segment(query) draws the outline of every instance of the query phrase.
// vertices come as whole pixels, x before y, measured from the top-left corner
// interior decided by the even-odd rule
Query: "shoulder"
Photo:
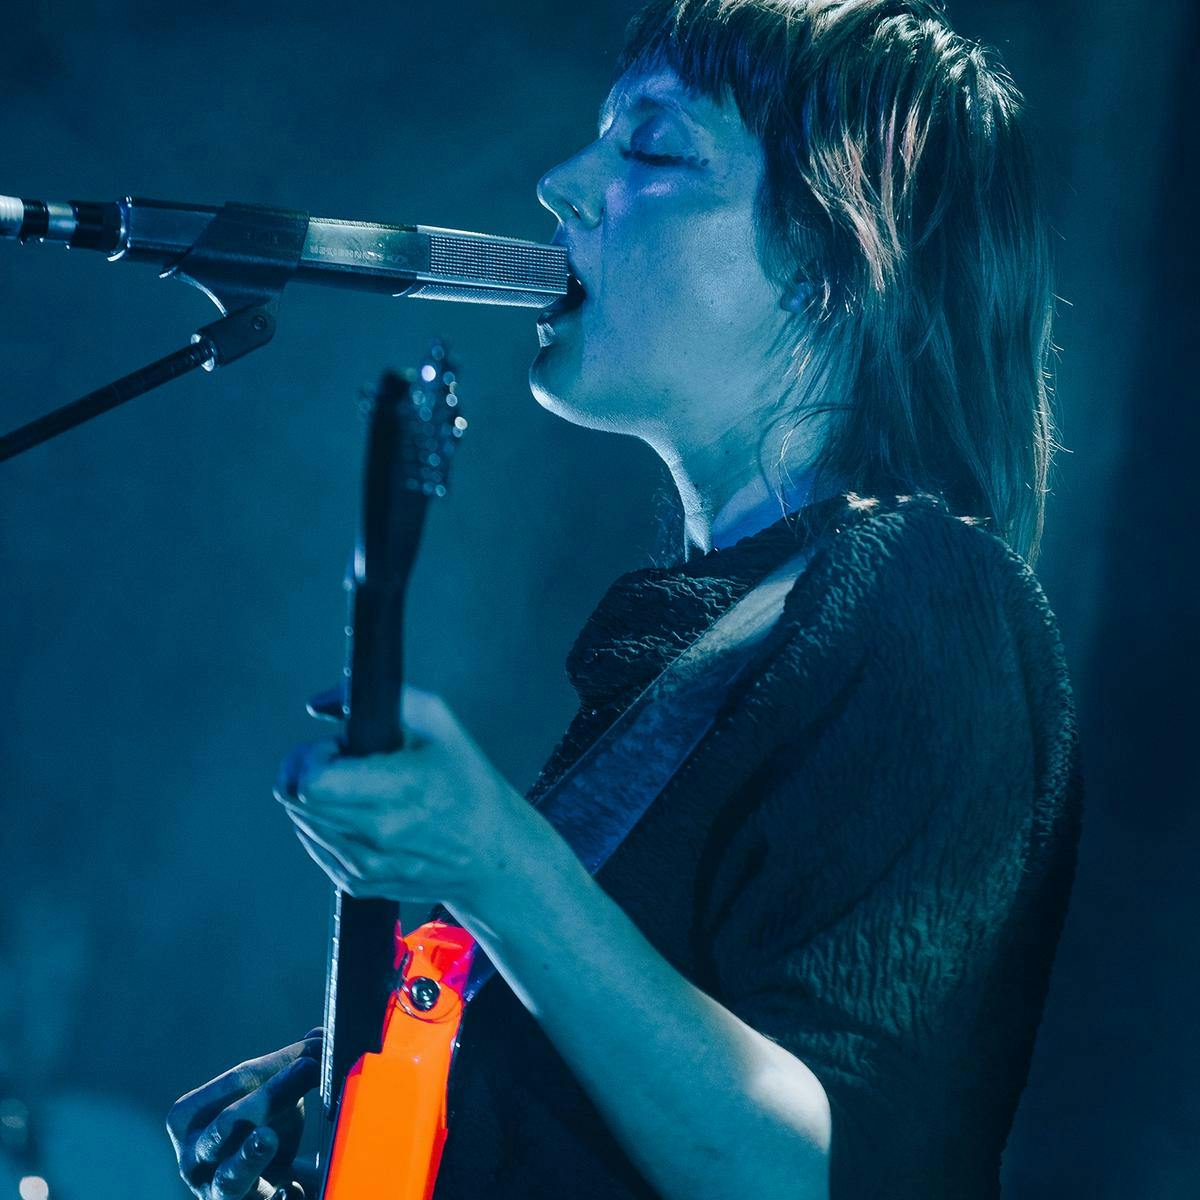
[[[800,634],[815,627],[850,640],[921,638],[944,642],[956,638],[968,645],[1008,635],[1061,659],[1057,625],[1046,598],[1030,566],[1000,538],[976,522],[955,515],[937,498],[924,495],[867,500],[851,494],[821,529],[816,530],[816,551],[808,569],[793,585],[781,617],[782,634]]]
[[[1040,593],[1030,567],[1003,540],[972,519],[955,515],[936,497],[922,495],[867,499],[851,494],[819,531],[812,579],[830,582],[844,580],[844,594],[855,600],[879,599],[896,590],[923,596],[952,595],[968,600],[971,589],[1006,590],[1015,584],[1034,593]]]
[[[736,802],[753,797],[746,833],[785,856],[808,854],[801,843],[809,842],[822,863],[854,864],[872,878],[919,841],[933,864],[987,846],[987,861],[1033,861],[1028,857],[1068,851],[1078,833],[1079,782],[1074,710],[1066,666],[1051,612],[1029,566],[993,533],[961,520],[934,501],[919,498],[858,512],[824,533],[808,569],[795,584],[758,669],[730,701],[754,749],[745,756],[756,768]]]
[[[1012,731],[1033,730],[1034,741],[1066,747],[1074,735],[1074,709],[1065,658],[1052,612],[1030,566],[989,530],[959,518],[930,496],[864,502],[853,496],[815,535],[817,548],[807,569],[792,586],[775,629],[765,643],[752,681],[733,699],[749,705],[778,738],[790,739],[798,721],[823,722],[836,713],[857,712],[879,739],[889,730],[902,740],[935,733],[947,739],[984,726]]]

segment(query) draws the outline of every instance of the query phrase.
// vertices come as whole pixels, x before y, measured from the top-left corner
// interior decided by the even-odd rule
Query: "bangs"
[[[736,102],[745,127],[760,137],[769,124],[772,111],[780,102],[788,20],[795,3],[767,6],[732,0],[653,0],[635,15],[626,29],[625,43],[614,68],[613,83],[626,74],[650,74],[665,67],[675,72],[687,91],[719,103]]]

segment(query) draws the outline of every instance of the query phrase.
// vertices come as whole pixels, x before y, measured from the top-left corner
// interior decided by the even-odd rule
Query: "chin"
[[[577,364],[567,361],[563,346],[551,344],[540,349],[529,367],[529,387],[536,401],[545,410],[571,423],[582,427],[613,432],[628,432],[627,421],[581,380]]]

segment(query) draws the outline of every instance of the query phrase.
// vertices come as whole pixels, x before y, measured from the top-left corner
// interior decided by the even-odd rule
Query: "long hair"
[[[815,466],[818,479],[837,480],[864,495],[922,492],[939,496],[952,511],[990,526],[1031,562],[1038,552],[1054,438],[1049,381],[1054,294],[1048,237],[1018,89],[991,51],[955,33],[934,0],[652,0],[631,19],[613,77],[670,66],[693,93],[736,104],[744,122],[764,148],[764,174],[756,205],[757,250],[766,270],[782,287],[797,281],[811,285],[810,299],[790,327],[787,388],[797,396],[780,416],[794,423],[821,412],[828,424]],[[849,383],[836,397],[822,383],[835,374]]]

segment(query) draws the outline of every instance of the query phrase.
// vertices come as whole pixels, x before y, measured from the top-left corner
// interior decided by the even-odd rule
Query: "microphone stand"
[[[12,458],[136,397],[201,367],[211,371],[216,366],[222,366],[267,343],[274,336],[275,322],[269,306],[254,306],[228,315],[193,334],[190,345],[174,352],[0,437],[0,462]]]
[[[221,207],[192,247],[161,273],[163,277],[172,275],[201,289],[224,315],[192,335],[189,345],[0,437],[0,461],[8,460],[136,397],[201,367],[211,372],[269,343],[276,332],[278,304],[284,287],[298,267],[309,227],[307,213],[230,203]]]

